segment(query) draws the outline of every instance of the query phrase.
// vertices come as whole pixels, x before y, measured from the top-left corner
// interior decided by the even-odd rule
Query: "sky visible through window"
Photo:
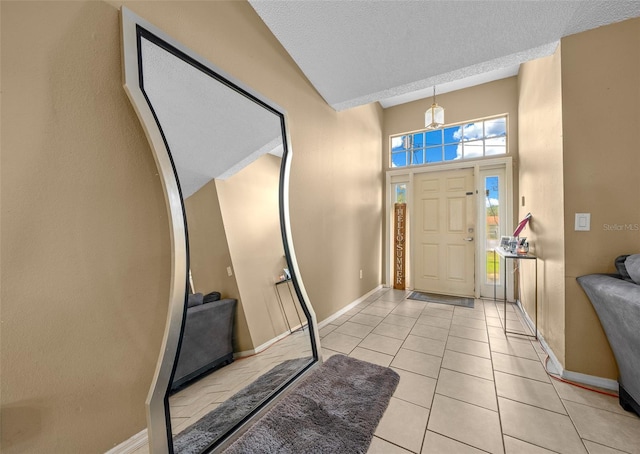
[[[492,207],[497,208],[499,205],[499,200],[498,185],[499,183],[498,176],[492,176],[486,178],[485,182],[486,198],[485,203],[488,209]]]
[[[469,159],[487,156],[507,154],[507,132],[506,116],[472,122],[468,122],[435,130],[425,130],[391,137],[391,168],[422,165],[464,159]]]

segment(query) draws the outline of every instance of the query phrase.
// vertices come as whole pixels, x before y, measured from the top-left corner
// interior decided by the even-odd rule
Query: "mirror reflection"
[[[280,200],[284,123],[282,115],[205,67],[197,64],[152,34],[143,31],[139,38],[139,61],[141,65],[141,87],[154,114],[170,154],[180,189],[187,234],[189,279],[184,323],[175,371],[168,395],[173,452],[201,452],[218,442],[315,360],[307,317],[297,295],[283,244]]]

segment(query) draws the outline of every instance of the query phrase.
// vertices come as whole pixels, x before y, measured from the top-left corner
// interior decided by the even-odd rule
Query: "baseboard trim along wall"
[[[614,380],[571,371],[564,369],[562,365],[550,347],[545,340],[542,334],[538,331],[538,338],[543,348],[548,354],[551,367],[548,367],[549,371],[558,375],[562,378],[566,380],[609,390],[618,391],[618,382]],[[517,304],[524,316],[525,321],[532,332],[535,330],[535,325],[525,310],[521,302],[517,300]]]
[[[261,352],[265,350],[275,343],[291,334],[288,330],[276,337],[271,339],[255,348],[251,350],[243,351],[234,353],[234,359],[239,358],[251,356]]]
[[[379,285],[364,295],[354,301],[318,324],[319,329],[327,325],[365,300],[370,296],[383,287],[383,285]],[[254,355],[263,351],[280,340],[288,336],[291,332],[287,331],[280,335],[262,344],[254,349],[240,352],[234,353],[234,358],[240,358]]]
[[[354,301],[340,310],[322,321],[318,323],[318,330],[329,324],[334,320],[338,318],[365,300],[379,290],[385,286],[379,285],[364,295]]]
[[[148,438],[147,429],[145,428],[140,432],[111,449],[104,454],[131,454],[140,448],[148,443]]]

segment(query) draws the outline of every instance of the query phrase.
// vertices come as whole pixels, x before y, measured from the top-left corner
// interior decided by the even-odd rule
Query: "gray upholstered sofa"
[[[191,380],[198,377],[204,373],[233,361],[233,327],[237,301],[231,298],[208,301],[201,293],[189,295],[183,335],[171,388],[175,391]]]
[[[619,397],[620,405],[625,409],[640,415],[640,254],[617,257],[616,264],[619,274],[615,275],[594,274],[578,277],[578,281],[589,298],[601,322],[618,364],[619,372]]]

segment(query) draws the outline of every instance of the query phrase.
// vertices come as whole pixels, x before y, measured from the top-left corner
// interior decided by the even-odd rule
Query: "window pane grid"
[[[507,116],[502,116],[457,124],[434,130],[424,130],[391,137],[391,167],[397,167],[414,166],[449,161],[507,154]]]

